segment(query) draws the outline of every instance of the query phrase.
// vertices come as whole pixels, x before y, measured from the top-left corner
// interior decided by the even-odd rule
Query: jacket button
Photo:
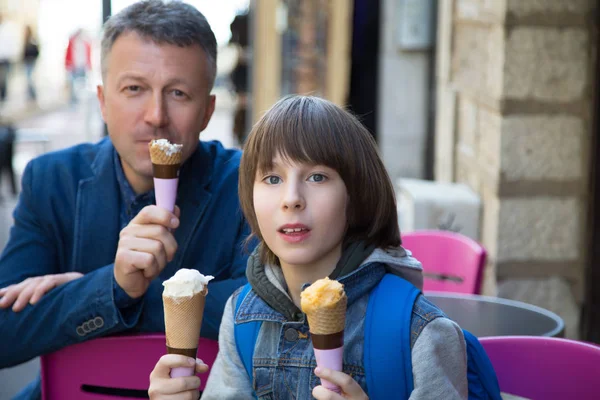
[[[77,327],[76,331],[79,336],[85,336],[86,333],[85,332],[81,326]]]
[[[299,337],[297,330],[292,328],[288,328],[285,332],[284,335],[285,339],[290,342],[294,342],[298,340],[298,335]]]
[[[97,329],[102,327],[104,324],[103,318],[99,317],[97,317],[93,320]]]

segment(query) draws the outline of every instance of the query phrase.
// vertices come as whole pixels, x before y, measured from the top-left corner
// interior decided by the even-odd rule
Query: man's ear
[[[215,95],[211,95],[210,94],[208,103],[205,112],[203,122],[202,121],[201,131],[204,131],[208,124],[214,112],[216,104],[216,97]]]
[[[106,114],[105,99],[102,85],[97,85],[97,96],[99,103],[102,117],[104,121],[105,123],[106,121]]]

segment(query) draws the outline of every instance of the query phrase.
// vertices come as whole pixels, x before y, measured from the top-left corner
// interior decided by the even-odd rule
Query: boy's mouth
[[[279,228],[278,231],[282,238],[286,241],[292,243],[298,243],[303,241],[310,236],[310,228],[305,225],[301,224],[288,224]]]
[[[310,230],[306,225],[300,224],[286,224],[278,229],[278,232],[286,234],[295,234],[304,233],[310,231]]]
[[[293,228],[295,229],[289,228],[285,228],[280,231],[283,233],[288,234],[299,233],[304,231],[308,231],[308,229],[300,228]]]

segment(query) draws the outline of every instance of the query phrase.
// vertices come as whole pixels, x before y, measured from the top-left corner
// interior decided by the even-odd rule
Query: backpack
[[[421,292],[412,284],[400,277],[387,273],[370,294],[364,325],[364,349],[363,360],[370,400],[388,399],[391,393],[397,394],[404,393],[403,398],[408,399],[413,389],[413,382],[411,352],[411,331],[410,327],[412,307],[390,307],[390,304],[413,304]],[[467,369],[469,400],[501,400],[499,385],[492,364],[477,338],[467,331],[463,330],[467,352]],[[261,321],[251,321],[233,325],[237,349],[248,376],[252,379],[252,362],[254,349],[261,325]],[[246,283],[238,297],[234,314],[236,314],[243,300],[252,288]],[[402,376],[391,371],[403,371]],[[390,349],[399,349],[391,352]]]

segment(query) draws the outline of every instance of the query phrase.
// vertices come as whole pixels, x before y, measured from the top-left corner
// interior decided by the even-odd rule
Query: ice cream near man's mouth
[[[156,202],[158,206],[173,212],[176,199],[179,171],[182,160],[182,152],[183,146],[180,144],[172,144],[166,139],[158,139],[151,141],[148,145],[153,168],[153,172]]]

